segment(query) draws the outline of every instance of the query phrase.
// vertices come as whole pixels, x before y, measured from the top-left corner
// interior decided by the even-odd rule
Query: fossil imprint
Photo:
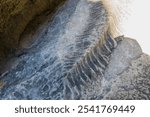
[[[102,96],[103,97],[102,85],[102,81],[104,77],[104,73],[106,68],[109,63],[111,54],[113,50],[117,47],[117,42],[114,38],[117,32],[117,19],[109,5],[105,0],[67,0],[58,10],[54,15],[52,19],[49,19],[45,30],[38,36],[36,36],[36,41],[28,50],[25,54],[20,55],[17,59],[17,64],[4,74],[0,76],[0,77],[4,84],[0,91],[0,98],[3,99],[97,99]]]

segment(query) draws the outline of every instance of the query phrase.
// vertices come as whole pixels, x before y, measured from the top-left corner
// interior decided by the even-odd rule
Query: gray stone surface
[[[108,89],[109,86],[109,92],[106,93],[103,99],[150,99],[150,56],[143,53],[142,52],[140,47],[136,40],[125,38],[118,46],[114,51],[112,54],[110,64],[109,64],[105,74],[105,85]]]
[[[13,64],[0,75],[0,99],[150,99],[150,57],[142,53],[142,51],[139,45],[135,40],[122,37],[118,37],[115,41],[108,32],[105,27],[107,27],[108,19],[106,10],[101,2],[90,2],[86,0],[68,0],[54,15],[53,19],[49,19],[46,25],[40,34],[36,34],[36,41],[28,47],[24,46],[25,51],[19,53],[10,61],[9,65]],[[101,42],[105,40],[105,44]]]
[[[132,60],[138,57],[142,54],[142,51],[140,45],[137,43],[138,42],[132,39],[126,38],[124,39],[123,37],[123,41],[121,41],[118,45],[118,46],[112,54],[111,56],[111,60],[109,64],[108,69],[106,69],[105,75],[106,79],[110,80],[111,79],[115,77],[119,74],[121,73],[129,67],[131,60]]]
[[[92,2],[85,0],[68,0],[54,15],[53,19],[49,19],[45,27],[41,33],[36,35],[36,40],[34,44],[29,47],[24,46],[25,51],[21,53],[16,55],[14,64],[2,74],[1,73],[0,79],[2,83],[0,91],[0,99],[95,99],[97,92],[100,92],[101,86],[101,81],[105,69],[108,64],[110,57],[111,52],[117,45],[116,41],[107,33],[106,27],[108,27],[108,19],[106,10],[101,2]],[[102,44],[101,41],[105,42],[106,39],[106,43]]]

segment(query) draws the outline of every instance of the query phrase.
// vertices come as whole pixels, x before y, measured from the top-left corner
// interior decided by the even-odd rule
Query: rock
[[[17,48],[21,34],[23,33],[29,23],[30,22],[38,16],[43,14],[44,12],[48,11],[52,13],[57,6],[65,0],[1,0],[0,3],[0,62],[2,58],[7,56]]]
[[[114,51],[112,54],[111,60],[109,65],[106,71],[105,76],[106,81],[104,82],[106,83],[105,85],[107,88],[108,86],[110,90],[105,95],[103,99],[132,99],[136,100],[141,99],[150,99],[150,56],[143,53],[142,53],[141,49],[139,45],[135,40],[127,38],[125,38],[118,46]]]
[[[28,44],[23,45],[26,49],[21,53],[17,53],[5,66],[6,68],[0,74],[0,99],[71,99],[149,99],[150,91],[150,57],[142,52],[141,48],[135,40],[127,38],[121,37],[114,39],[108,27],[109,27],[107,11],[101,2],[93,2],[85,0],[68,0],[63,6],[58,9],[53,18],[48,20],[43,30],[33,34],[37,40],[28,49]],[[30,30],[27,30],[22,34],[26,36],[26,34]],[[23,41],[30,38],[26,37]]]
[[[41,35],[37,34],[37,41],[24,53],[16,57],[16,64],[12,65],[12,67],[3,72],[0,77],[1,80],[4,84],[0,90],[0,98],[3,99],[20,99],[95,99],[97,95],[97,91],[101,90],[101,80],[103,76],[104,71],[109,62],[110,56],[112,51],[117,45],[116,41],[112,37],[111,33],[109,33],[108,25],[109,25],[107,12],[102,3],[103,2],[93,2],[85,0],[68,0],[54,15],[53,19],[48,21],[47,26],[45,31],[41,31]]]
[[[105,76],[108,80],[109,80],[116,77],[117,75],[121,73],[129,67],[130,61],[134,59],[135,58],[139,57],[142,53],[142,50],[140,46],[137,42],[138,41],[136,41],[132,39],[126,38],[124,39],[123,37],[123,41],[119,42],[118,46],[117,47],[114,52],[113,52],[111,56],[111,60],[108,67],[110,69],[106,69]]]

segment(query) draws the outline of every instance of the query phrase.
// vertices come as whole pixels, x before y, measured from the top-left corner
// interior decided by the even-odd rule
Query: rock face
[[[41,32],[42,34],[37,36],[37,42],[30,47],[26,52],[16,57],[13,63],[17,63],[13,65],[12,64],[12,68],[5,71],[1,76],[1,80],[4,84],[1,89],[0,94],[1,99],[96,99],[95,95],[100,89],[101,85],[99,85],[103,76],[104,71],[107,65],[112,51],[117,45],[116,41],[107,33],[106,26],[108,26],[107,21],[107,12],[104,8],[102,2],[92,2],[85,0],[67,0],[69,1],[59,9],[54,16],[53,20],[49,19],[46,30]]]
[[[21,53],[19,53],[10,60],[7,67],[5,69],[0,75],[0,99],[150,99],[150,57],[143,53],[138,43],[134,40],[124,37],[120,37],[113,39],[112,35],[109,31],[108,14],[101,1],[77,0],[69,0],[55,13],[53,18],[48,20],[40,31],[41,32],[35,34],[36,41],[29,47],[24,49]]]
[[[118,46],[114,51],[112,55],[110,63],[105,73],[106,83],[106,87],[109,87],[110,91],[104,96],[104,99],[146,99],[150,99],[150,56],[143,53],[142,52],[140,47],[136,41],[128,38],[125,38]]]
[[[30,22],[38,16],[42,14],[47,11],[52,12],[53,12],[56,7],[64,0],[0,0],[0,59],[7,56],[12,52],[18,47],[19,40],[21,35],[26,28],[29,23]]]

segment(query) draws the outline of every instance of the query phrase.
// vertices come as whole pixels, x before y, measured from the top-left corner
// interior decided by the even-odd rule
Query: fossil
[[[52,19],[50,19],[47,25],[47,29],[40,35],[35,43],[30,47],[26,53],[21,55],[17,57],[18,64],[10,69],[7,73],[1,76],[1,80],[4,82],[4,86],[0,90],[0,98],[3,99],[95,99],[101,91],[101,80],[103,76],[105,69],[108,65],[111,53],[116,46],[117,46],[117,42],[113,38],[110,30],[109,19],[109,14],[105,7],[101,1],[94,2],[86,0],[68,0],[63,6],[59,8]]]

